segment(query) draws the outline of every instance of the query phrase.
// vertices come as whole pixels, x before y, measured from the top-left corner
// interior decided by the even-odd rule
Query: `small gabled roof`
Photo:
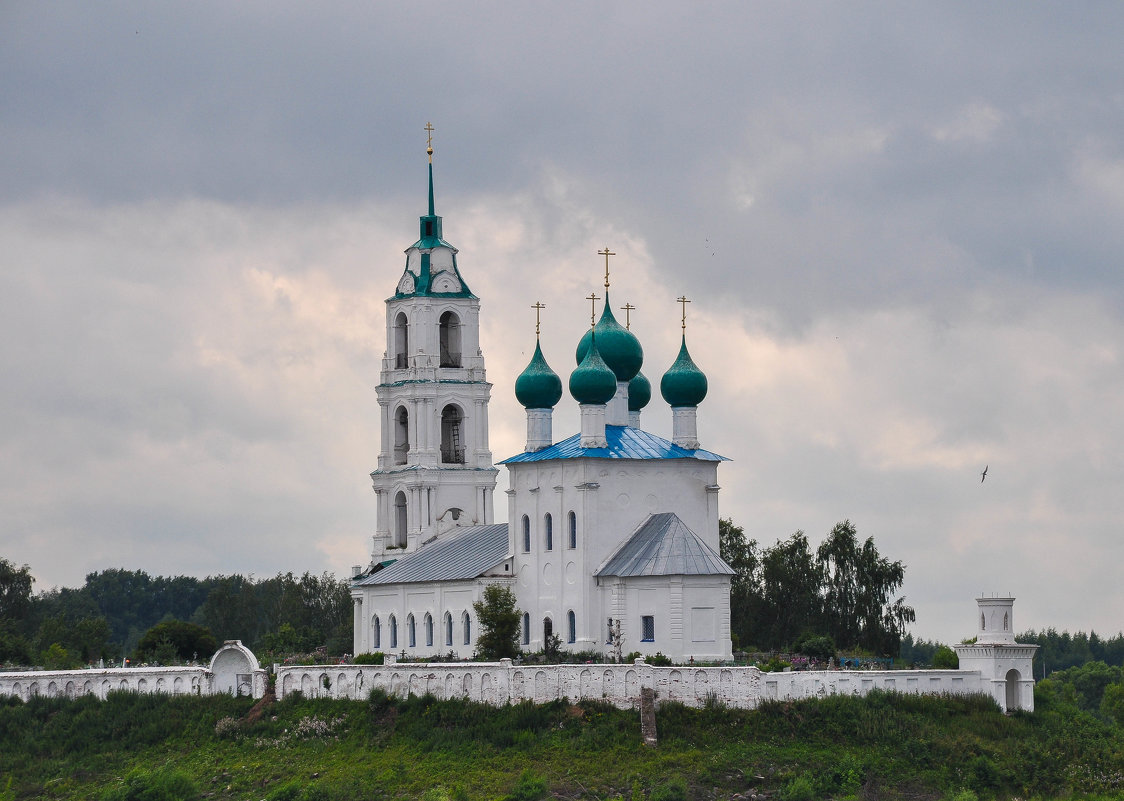
[[[583,448],[580,443],[581,435],[576,434],[543,450],[522,453],[504,460],[499,464],[508,464],[549,460],[589,457],[594,458],[655,460],[691,458],[704,461],[727,461],[727,458],[703,449],[687,449],[661,437],[631,426],[606,425],[607,448]]]
[[[469,580],[478,577],[502,562],[508,555],[508,525],[504,523],[469,527],[456,534],[447,534],[434,543],[402,558],[374,574],[353,583],[352,587],[439,581]]]
[[[679,575],[734,575],[733,569],[674,513],[658,513],[650,516],[603,564],[593,575],[599,577],[604,576],[625,577]]]

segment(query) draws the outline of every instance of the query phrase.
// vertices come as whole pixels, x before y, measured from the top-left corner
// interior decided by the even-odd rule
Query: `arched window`
[[[1006,631],[1008,630],[1009,622],[1008,612],[1005,611],[1003,621],[1003,630]]]
[[[393,544],[398,547],[404,547],[407,542],[407,506],[406,495],[402,490],[395,494],[394,505],[394,521]]]
[[[394,422],[394,447],[393,460],[396,465],[406,464],[410,447],[409,442],[409,413],[403,405],[396,410]]]
[[[463,640],[463,644],[467,645],[471,644],[471,624],[469,615],[467,611],[465,611],[462,616]]]
[[[980,626],[981,630],[986,630],[986,620],[985,616],[982,612],[981,615],[981,622]]]
[[[523,551],[529,553],[531,549],[530,524],[528,515],[524,515],[522,519]]]
[[[550,617],[545,617],[543,621],[543,628],[544,648],[546,643],[553,635],[553,625]]]
[[[427,647],[433,647],[433,621],[432,616],[427,612],[424,619],[425,643]]]
[[[567,636],[567,643],[576,643],[576,616],[574,611],[570,610],[567,614],[568,629]]]
[[[372,626],[372,647],[376,649],[381,648],[381,623],[379,618],[376,614],[373,619]]]
[[[544,528],[545,550],[550,551],[553,549],[553,536],[552,517],[550,513],[547,513],[544,518]]]
[[[440,367],[461,367],[461,340],[460,321],[457,315],[450,310],[441,315],[439,322]]]
[[[530,620],[529,613],[524,613],[522,617],[522,641],[524,645],[529,645],[530,641]]]
[[[463,414],[457,406],[451,404],[442,409],[441,422],[441,462],[449,464],[465,464],[465,450],[463,438]]]
[[[409,330],[408,319],[405,313],[400,312],[395,319],[394,334],[394,343],[395,365],[395,369],[404,369],[408,367],[409,338]]]
[[[449,647],[453,646],[453,620],[450,612],[446,612],[444,617],[445,639],[445,645]]]
[[[397,648],[398,633],[396,617],[392,614],[389,619],[390,639],[390,648],[392,649]]]
[[[577,542],[577,519],[574,511],[570,511],[568,514],[568,547],[575,550]]]
[[[416,647],[416,634],[415,619],[412,613],[407,616],[407,642],[409,647],[412,648]]]

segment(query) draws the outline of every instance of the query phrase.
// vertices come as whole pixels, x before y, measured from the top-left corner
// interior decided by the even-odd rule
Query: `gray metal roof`
[[[368,586],[390,584],[474,579],[501,563],[508,555],[508,524],[500,524],[468,527],[455,534],[446,534],[436,542],[402,558],[377,573],[356,582],[351,586]]]
[[[660,513],[649,516],[617,551],[612,554],[594,575],[623,577],[675,575],[733,575],[734,571],[674,513]]]
[[[540,451],[522,453],[504,460],[500,464],[542,461],[554,459],[591,458],[634,459],[654,460],[691,458],[704,461],[728,461],[727,458],[703,449],[686,449],[656,435],[630,426],[606,425],[607,448],[583,448],[580,443],[581,435],[577,434]]]

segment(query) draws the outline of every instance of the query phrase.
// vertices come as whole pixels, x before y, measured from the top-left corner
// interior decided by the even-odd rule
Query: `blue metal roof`
[[[576,434],[543,450],[523,453],[503,460],[500,464],[542,461],[554,459],[591,458],[655,460],[692,458],[704,461],[727,461],[727,458],[703,449],[686,449],[658,436],[630,426],[620,426],[606,425],[607,448],[582,448],[580,444],[581,434]]]
[[[457,533],[450,532],[429,545],[400,559],[372,575],[353,583],[354,587],[390,584],[474,579],[499,564],[508,556],[508,525],[503,523],[468,527]]]
[[[650,516],[603,564],[593,575],[623,577],[681,575],[734,575],[733,569],[674,513],[658,513]]]

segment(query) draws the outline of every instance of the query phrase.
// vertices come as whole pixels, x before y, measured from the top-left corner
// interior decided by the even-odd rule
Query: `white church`
[[[695,414],[707,391],[707,379],[688,354],[685,335],[678,358],[661,379],[659,390],[673,412],[671,439],[642,430],[639,417],[652,396],[639,340],[611,314],[607,267],[603,313],[579,342],[567,388],[580,409],[580,431],[556,442],[551,414],[563,395],[562,380],[548,365],[539,346],[513,388],[528,417],[526,450],[502,461],[509,473],[507,523],[494,523],[494,494],[498,473],[489,447],[488,406],[491,390],[479,341],[480,304],[457,267],[457,249],[446,241],[434,204],[432,151],[429,147],[429,212],[420,218],[420,239],[406,250],[405,268],[386,306],[386,346],[377,393],[381,420],[381,449],[372,479],[377,501],[377,521],[369,567],[353,569],[354,652],[405,653],[407,659],[453,652],[464,659],[474,655],[479,631],[473,606],[489,583],[511,587],[522,615],[521,648],[537,652],[552,635],[565,650],[665,655],[679,662],[731,659],[729,595],[732,570],[719,556],[718,464],[725,458],[699,447]]]

